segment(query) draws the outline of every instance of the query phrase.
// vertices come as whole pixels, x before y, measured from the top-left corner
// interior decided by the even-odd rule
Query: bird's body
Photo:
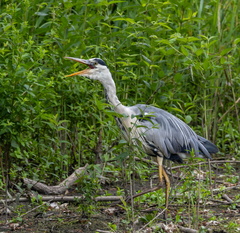
[[[211,153],[215,152],[216,146],[206,139],[201,137],[194,132],[188,125],[178,118],[166,111],[152,106],[141,104],[134,105],[136,106],[127,107],[128,116],[123,117],[117,120],[121,122],[120,125],[125,134],[129,140],[136,139],[141,142],[145,152],[149,155],[163,157],[170,160],[181,163],[184,158],[193,151],[196,157],[202,157],[211,158]]]
[[[146,154],[157,157],[157,159],[159,166],[159,177],[161,182],[164,176],[167,185],[166,200],[166,208],[168,201],[168,195],[170,187],[170,181],[162,166],[162,162],[164,158],[177,162],[181,162],[185,158],[192,152],[198,157],[211,158],[211,154],[218,152],[218,148],[212,143],[206,139],[198,135],[184,122],[170,113],[164,110],[151,106],[143,104],[139,104],[132,106],[124,106],[119,100],[116,94],[116,87],[111,74],[105,63],[101,59],[97,58],[86,60],[69,57],[66,58],[88,65],[90,69],[86,69],[82,71],[69,75],[68,76],[78,75],[88,77],[88,78],[100,81],[104,87],[107,101],[112,105],[115,112],[121,114],[121,117],[117,119],[117,121],[124,134],[125,138],[141,145]]]

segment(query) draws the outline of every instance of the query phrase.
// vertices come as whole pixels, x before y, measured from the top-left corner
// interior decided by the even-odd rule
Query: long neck
[[[113,81],[110,71],[107,78],[106,76],[103,80],[105,81],[100,80],[104,87],[105,91],[106,98],[109,103],[113,106],[115,111],[119,113],[123,113],[120,111],[126,106],[123,106],[121,102],[119,100],[116,93],[116,86],[114,80]]]

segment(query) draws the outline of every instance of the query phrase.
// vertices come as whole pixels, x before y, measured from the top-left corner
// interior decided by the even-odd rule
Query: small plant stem
[[[133,188],[134,183],[133,181],[134,177],[133,179],[134,175],[132,173],[130,176],[130,193],[131,207],[131,215],[133,225],[134,223],[134,201],[133,196],[134,190],[133,192],[134,186]]]
[[[199,221],[199,211],[200,205],[199,201],[200,203],[201,193],[201,183],[200,185],[201,180],[199,180],[198,185],[197,195],[196,208],[196,216],[195,229],[198,225]],[[201,170],[201,166],[199,163],[199,173]]]
[[[203,124],[203,128],[205,128],[205,133],[204,131],[206,138],[210,137],[209,136],[208,126],[209,126],[207,118],[207,102],[206,98],[207,98],[206,88],[204,88],[204,110],[203,108],[204,117],[205,127],[204,126]]]
[[[213,197],[213,191],[212,186],[213,188],[212,183],[212,173],[210,159],[208,159],[208,163],[209,177],[209,187],[210,185],[209,189],[210,187],[211,197]]]
[[[144,229],[150,224],[154,221],[156,220],[154,219],[156,219],[166,211],[168,210],[166,208],[164,209],[160,212],[152,219],[146,224],[137,232],[140,232],[138,233],[143,232]]]
[[[44,203],[38,206],[37,206],[34,208],[21,215],[21,217],[23,217],[30,213],[43,206],[44,205],[46,205],[45,201]],[[48,201],[49,204],[52,200],[49,200],[51,201]]]

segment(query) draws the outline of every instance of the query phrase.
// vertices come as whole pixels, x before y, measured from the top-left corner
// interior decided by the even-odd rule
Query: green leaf
[[[181,46],[181,52],[186,56],[190,55],[189,54],[188,50],[183,46]]]
[[[227,48],[223,50],[222,50],[220,54],[221,56],[225,56],[223,55],[227,54],[232,51],[232,48]]]
[[[174,79],[177,83],[178,82],[182,81],[183,77],[181,73],[178,73],[174,75]]]
[[[190,115],[186,115],[188,116],[185,116],[185,121],[188,125],[192,120],[192,117]]]
[[[135,24],[135,23],[134,19],[130,18],[116,17],[118,18],[114,18],[113,21],[125,21],[130,23],[131,24]]]
[[[240,38],[236,38],[233,43],[235,45],[236,45],[240,42]]]
[[[196,55],[199,56],[203,54],[204,50],[202,49],[197,49],[195,52]]]

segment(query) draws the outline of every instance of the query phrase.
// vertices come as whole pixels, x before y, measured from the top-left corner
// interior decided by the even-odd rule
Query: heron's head
[[[109,71],[105,63],[102,59],[98,58],[94,58],[87,60],[77,58],[69,57],[64,57],[66,58],[80,63],[88,65],[89,68],[66,76],[66,77],[70,77],[76,75],[87,77],[91,79],[95,79],[100,81],[109,74]]]

